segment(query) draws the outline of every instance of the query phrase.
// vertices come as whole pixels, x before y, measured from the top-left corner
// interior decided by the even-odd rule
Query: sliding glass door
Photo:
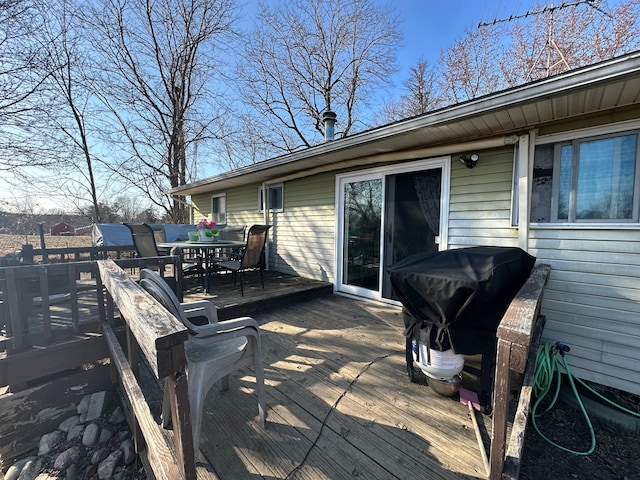
[[[379,290],[381,257],[380,246],[383,197],[382,178],[374,178],[346,181],[343,185],[343,204],[344,219],[342,252],[343,258],[342,265],[343,283],[358,290],[359,288],[375,291]]]
[[[393,299],[390,285],[384,268],[414,253],[438,251],[443,207],[443,183],[448,177],[448,159],[437,159],[432,161],[416,162],[402,167],[379,169],[340,175],[337,181],[337,203],[339,207],[337,249],[338,254],[337,291],[375,299]]]

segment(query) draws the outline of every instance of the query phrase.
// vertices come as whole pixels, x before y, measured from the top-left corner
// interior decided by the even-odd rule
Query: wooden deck
[[[334,295],[330,284],[265,271],[265,289],[261,287],[258,274],[248,274],[244,297],[228,276],[215,276],[209,294],[196,286],[185,292],[185,301],[207,298],[217,305],[221,319],[249,315],[257,319],[262,329],[262,347],[267,399],[267,429],[261,428],[257,421],[257,402],[252,371],[230,377],[228,391],[211,390],[206,401],[197,478],[226,480],[259,479],[350,479],[355,477],[370,479],[441,479],[486,478],[483,462],[467,407],[457,399],[439,396],[426,385],[409,383],[405,368],[403,325],[400,308],[384,306]],[[488,450],[491,423],[489,418],[476,413]],[[160,400],[148,402],[159,411]],[[169,441],[173,433],[169,429],[165,435]],[[81,322],[94,315],[81,315]]]
[[[332,293],[333,289],[332,284],[266,270],[263,277],[265,286],[263,290],[258,272],[249,272],[245,273],[244,296],[242,295],[238,284],[234,285],[229,274],[216,274],[212,276],[209,292],[204,292],[202,286],[193,284],[185,292],[185,301],[208,299],[216,305],[220,318],[225,319],[241,316],[252,316],[257,313],[294,302],[305,301]]]
[[[241,296],[240,288],[232,282],[230,275],[216,275],[210,289],[210,293],[204,292],[201,284],[191,281],[184,293],[184,301],[208,299],[217,306],[221,320],[243,315],[248,316],[258,312],[292,302],[309,300],[332,292],[332,284],[274,272],[265,272],[265,286],[263,290],[258,273],[250,272],[246,274],[245,295]],[[25,330],[34,336],[41,336],[43,329],[48,328],[50,335],[51,344],[63,332],[69,332],[77,323],[79,332],[99,332],[99,317],[95,278],[77,282],[75,295],[53,295],[44,311],[40,301],[34,301],[25,319]],[[36,340],[38,347],[45,347],[48,343],[45,339]],[[46,311],[49,325],[45,327],[44,315]],[[135,270],[131,275],[137,278]],[[0,335],[0,346],[3,339]]]
[[[253,392],[254,379],[250,371],[230,378],[228,391],[212,390],[206,400],[198,477],[205,479],[350,479],[356,477],[370,479],[441,479],[486,478],[482,459],[467,408],[455,398],[442,397],[423,384],[412,384],[407,377],[405,367],[403,325],[399,309],[364,302],[333,295],[328,295],[305,302],[297,303],[253,315],[261,324],[268,410],[267,429],[262,429],[257,422],[257,400]],[[487,446],[490,421],[477,413]],[[274,289],[269,282],[268,292],[273,297]]]

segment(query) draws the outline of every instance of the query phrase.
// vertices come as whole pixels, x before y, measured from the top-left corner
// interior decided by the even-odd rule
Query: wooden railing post
[[[168,312],[152,297],[111,260],[98,261],[100,277],[122,318],[127,323],[128,345],[130,354],[139,350],[158,380],[166,378],[165,387],[169,396],[174,432],[174,455],[170,450],[149,408],[137,379],[137,359],[135,354],[126,357],[110,324],[103,324],[104,335],[110,350],[112,360],[119,374],[122,386],[130,405],[133,428],[141,432],[147,447],[145,453],[156,478],[196,480],[195,455],[191,425],[186,372],[187,363],[184,343],[188,338],[188,332],[185,326]],[[142,444],[142,437],[137,444]]]
[[[535,365],[528,360],[532,352],[532,346],[537,349],[537,343],[542,329],[540,323],[545,320],[539,313],[542,296],[550,270],[550,265],[537,265],[530,276],[511,303],[497,328],[497,349],[492,420],[493,434],[490,451],[490,480],[497,480],[503,477],[505,453],[507,446],[506,437],[509,407],[510,383],[510,371],[525,373],[525,380],[534,375],[526,369],[533,369]],[[515,418],[521,418],[524,410],[528,410],[530,396],[525,398],[522,393]],[[516,457],[516,468],[518,472],[522,446],[521,444],[514,449],[510,445],[510,449]],[[520,421],[523,437],[526,423],[526,417],[523,425]],[[517,431],[512,431],[512,438],[519,436]],[[525,396],[530,395],[530,391],[525,391]]]
[[[6,296],[3,301],[8,302],[9,307],[8,310],[10,319],[6,323],[7,335],[12,337],[12,348],[18,350],[23,347],[23,330],[26,326],[22,325],[20,312],[21,310],[19,294],[14,268],[10,267],[6,269]]]
[[[510,383],[509,367],[511,359],[511,342],[499,339],[497,349],[493,407],[493,414],[492,418],[493,426],[493,435],[490,452],[490,480],[496,480],[501,477],[506,443],[506,429],[508,418]]]

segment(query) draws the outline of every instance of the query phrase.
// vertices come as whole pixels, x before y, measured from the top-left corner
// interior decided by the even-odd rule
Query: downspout
[[[519,142],[517,162],[518,204],[518,244],[521,249],[528,252],[529,224],[530,199],[531,197],[531,180],[533,173],[533,159],[535,148],[535,143],[536,131],[532,130],[528,134],[520,135],[518,140]]]
[[[264,180],[261,187],[262,191],[263,203],[263,224],[268,226],[269,218],[269,206],[268,183]],[[268,230],[267,232],[267,240],[265,244],[265,270],[269,270],[270,245],[268,239]]]

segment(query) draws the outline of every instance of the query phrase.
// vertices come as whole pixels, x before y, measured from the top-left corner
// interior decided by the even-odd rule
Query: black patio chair
[[[230,241],[243,242],[245,239],[246,225],[226,225],[220,232],[219,240]],[[215,254],[212,260],[217,263],[233,260],[239,260],[241,256],[241,253],[244,247],[237,247],[235,248],[231,248],[223,249]]]
[[[217,264],[220,269],[231,271],[233,276],[234,284],[239,274],[240,279],[241,295],[244,296],[243,282],[244,284],[244,272],[247,270],[259,270],[262,287],[264,289],[263,271],[265,262],[264,255],[268,229],[272,226],[269,225],[253,225],[249,230],[247,234],[246,245],[239,254],[239,258],[220,262]]]
[[[223,229],[221,230],[219,239],[224,240],[228,240],[237,241],[241,242],[244,241],[246,229],[246,225],[228,225]]]
[[[161,243],[166,243],[166,233],[162,225],[155,225],[143,224],[149,226],[152,230],[156,244],[156,248],[161,255],[170,255],[170,248],[162,248],[157,245]]]
[[[123,223],[131,232],[134,246],[139,257],[154,257],[167,256],[167,252],[160,252],[156,243],[156,235],[152,227],[146,224],[135,224]],[[200,284],[204,285],[204,269],[202,265],[202,259],[197,257],[193,258],[186,258],[182,256],[182,269],[184,278],[193,277],[197,277]]]

